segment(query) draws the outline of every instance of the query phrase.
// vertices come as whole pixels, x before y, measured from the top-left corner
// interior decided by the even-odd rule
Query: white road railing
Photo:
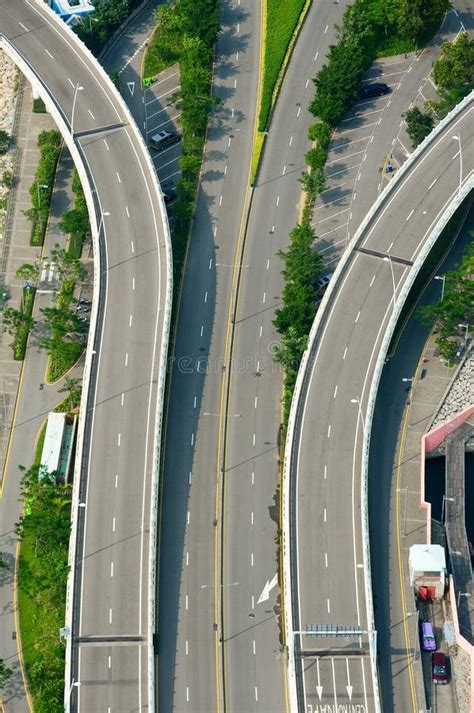
[[[303,356],[296,381],[288,423],[283,479],[283,576],[285,611],[284,622],[288,652],[288,675],[290,710],[294,713],[298,711],[295,659],[295,640],[293,624],[293,604],[292,600],[290,546],[291,539],[290,520],[290,473],[295,434],[295,421],[300,400],[304,397],[303,390],[304,379],[319,328],[331,303],[341,275],[346,271],[355,249],[363,239],[366,230],[375,216],[419,158],[431,145],[450,123],[474,103],[474,92],[471,92],[443,119],[423,142],[417,147],[374,203],[343,253],[319,307],[309,335],[308,346]],[[474,185],[474,178],[470,173],[439,220],[414,263],[394,306],[393,314],[387,326],[376,363],[370,389],[366,416],[362,458],[361,487],[361,505],[367,621],[369,631],[375,631],[370,560],[370,550],[367,497],[368,461],[373,412],[382,369],[390,341],[402,308],[415,278],[428,254],[449,219]],[[372,675],[376,713],[380,713],[381,707],[376,662],[372,657]]]
[[[66,642],[65,710],[69,712],[72,656],[71,634],[73,623],[73,608],[76,559],[80,476],[84,444],[85,416],[90,388],[92,361],[95,355],[93,346],[97,336],[98,298],[100,291],[100,267],[99,230],[101,214],[97,210],[93,194],[96,190],[91,184],[93,177],[88,174],[80,152],[70,131],[69,121],[35,70],[16,49],[7,38],[0,34],[0,45],[15,63],[44,102],[55,122],[71,154],[83,186],[91,224],[94,255],[93,288],[93,304],[91,314],[89,338],[86,352],[76,451],[76,462],[73,487],[72,524],[69,552],[69,570],[66,606],[65,628],[69,633]],[[55,24],[82,53],[86,54],[122,111],[141,148],[141,158],[148,166],[160,204],[160,215],[163,227],[166,269],[166,298],[163,308],[163,328],[158,373],[157,404],[155,418],[154,451],[155,456],[152,476],[150,514],[150,530],[148,596],[148,635],[147,639],[148,673],[148,710],[155,710],[155,668],[153,638],[155,630],[156,593],[155,571],[158,517],[159,473],[161,435],[173,286],[171,236],[162,191],[147,146],[125,102],[105,71],[88,49],[71,29],[41,0],[35,1]]]

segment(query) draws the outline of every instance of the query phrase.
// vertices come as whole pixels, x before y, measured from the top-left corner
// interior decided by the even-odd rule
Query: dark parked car
[[[432,680],[434,684],[439,685],[444,685],[448,683],[448,676],[447,659],[444,653],[438,652],[432,653]]]
[[[361,97],[366,98],[370,98],[379,96],[384,95],[390,92],[390,89],[387,84],[383,83],[371,83],[363,86],[361,93]]]
[[[172,203],[177,197],[177,192],[172,188],[164,188],[163,191],[163,195],[165,204],[168,205]]]

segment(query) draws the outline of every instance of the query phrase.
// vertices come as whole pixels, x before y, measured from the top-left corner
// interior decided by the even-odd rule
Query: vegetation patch
[[[71,487],[56,484],[53,474],[40,474],[40,468],[35,464],[28,470],[22,467],[21,498],[24,513],[16,527],[17,534],[21,544],[18,573],[18,588],[19,610],[22,650],[30,690],[33,698],[35,713],[62,713],[64,690],[64,662],[65,648],[58,637],[59,628],[64,625],[66,593],[68,570],[68,554],[70,527]]]
[[[264,61],[262,89],[258,125],[259,131],[265,131],[272,106],[272,99],[275,86],[294,32],[301,14],[306,4],[306,0],[267,0]]]
[[[61,145],[61,136],[59,131],[52,130],[40,132],[37,142],[40,150],[40,158],[34,181],[29,190],[32,206],[24,214],[32,221],[32,228],[30,242],[32,246],[43,246],[47,224],[53,188],[55,173]]]
[[[44,102],[41,98],[34,98],[33,101],[33,113],[46,113],[46,108]]]
[[[12,347],[14,360],[20,361],[24,359],[29,333],[34,328],[35,323],[32,317],[32,311],[34,302],[35,288],[29,283],[22,288],[22,301],[19,309],[9,307],[4,310],[3,321],[6,330],[13,338]]]
[[[46,379],[48,383],[55,382],[71,369],[80,357],[86,345],[88,329],[88,321],[77,311],[74,296],[74,289],[76,281],[83,273],[83,268],[79,261],[64,250],[56,249],[52,257],[61,274],[63,275],[61,288],[57,294],[55,306],[41,309],[43,315],[47,332],[47,336],[42,337],[40,345],[48,351],[48,361]]]
[[[73,28],[76,33],[82,40],[95,54],[99,54],[107,42],[112,36],[115,31],[122,25],[130,14],[141,4],[142,0],[94,0],[95,11],[92,15],[84,16],[81,21],[74,24]]]
[[[65,212],[59,225],[62,230],[68,234],[68,242],[67,251],[75,258],[80,259],[82,252],[82,248],[84,240],[87,234],[90,234],[90,227],[88,211],[85,196],[77,169],[74,168],[72,180],[72,188],[74,199],[74,205],[72,209]]]
[[[425,322],[433,326],[436,334],[436,341],[441,355],[449,364],[453,364],[462,351],[462,347],[466,345],[469,334],[471,334],[474,327],[474,245],[470,244],[464,254],[461,264],[444,276],[443,295],[437,302],[420,308],[420,313]]]

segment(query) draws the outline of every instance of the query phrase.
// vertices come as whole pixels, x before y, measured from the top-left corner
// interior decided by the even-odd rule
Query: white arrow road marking
[[[278,574],[276,573],[271,581],[268,579],[259,598],[257,603],[259,604],[263,602],[268,600],[271,590],[277,585],[278,579]]]
[[[132,96],[134,95],[135,83],[134,81],[130,81],[132,82],[127,82],[127,85],[129,89]]]
[[[353,687],[351,684],[350,678],[349,663],[348,658],[346,658],[346,665],[347,677],[348,683],[346,687],[349,699],[351,702]]]
[[[321,701],[322,694],[323,688],[320,683],[320,675],[319,660],[317,657],[316,661],[317,667],[317,680],[318,682],[316,688],[317,693],[320,701]]]

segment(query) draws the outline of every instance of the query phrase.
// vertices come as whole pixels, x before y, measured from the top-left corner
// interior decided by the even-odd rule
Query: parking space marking
[[[345,119],[343,119],[341,123],[344,122],[353,121],[353,120],[362,118],[362,117],[377,113],[383,112],[385,107],[383,107],[383,108],[371,111],[356,115],[354,117],[350,117]]]
[[[320,220],[316,221],[316,223],[314,223],[315,226],[321,223],[336,217],[337,216],[348,211],[349,209],[350,208],[346,208],[342,210],[332,214]]]
[[[169,180],[175,176],[180,174],[182,172],[179,170],[161,179],[164,183],[165,182]]]
[[[348,155],[339,157],[330,161],[327,161],[326,164],[327,165],[338,162],[338,161],[347,160],[347,159],[357,155],[362,154],[366,151],[365,150],[361,150]]]
[[[348,225],[348,222],[345,223],[330,230],[325,233],[319,235],[319,238],[322,238],[329,234],[334,232]],[[334,246],[329,246],[332,247]]]

